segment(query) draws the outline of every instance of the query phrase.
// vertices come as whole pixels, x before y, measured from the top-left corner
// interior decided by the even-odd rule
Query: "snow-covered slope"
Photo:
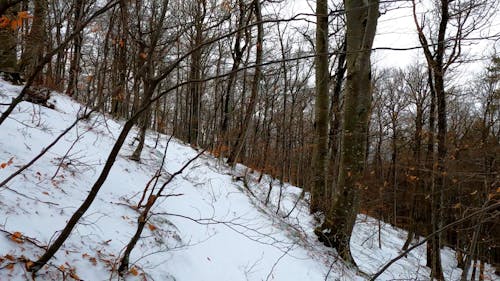
[[[363,280],[397,254],[404,241],[405,233],[381,223],[382,247],[378,245],[378,222],[371,218],[359,215],[352,242],[354,256],[360,268],[358,272],[345,266],[330,249],[317,242],[313,232],[314,222],[304,201],[299,201],[290,216],[284,218],[294,206],[301,193],[301,189],[285,184],[281,188],[278,182],[267,176],[257,184],[257,174],[247,173],[243,165],[231,170],[210,155],[204,154],[168,185],[165,194],[153,208],[149,223],[131,257],[132,269],[125,279],[134,280],[224,281],[253,280]],[[100,172],[122,124],[101,114],[94,114],[89,120],[83,120],[32,166],[0,189],[0,280],[31,280],[23,261],[34,260],[43,253],[43,248],[51,242],[84,199]],[[136,134],[135,130],[129,136],[109,176],[95,201],[56,256],[49,265],[41,270],[35,280],[59,280],[77,278],[84,280],[118,280],[116,272],[120,256],[136,228],[138,212],[135,208],[147,184],[159,168],[166,148],[165,164],[160,184],[171,174],[178,170],[199,152],[173,139],[168,143],[168,136],[161,135],[155,148],[157,134],[150,134],[140,163],[127,159],[134,148],[131,144]],[[54,110],[24,102],[20,104],[6,122],[0,126],[0,163],[10,164],[0,169],[0,182],[26,164],[74,122],[80,106],[65,96],[53,93]],[[429,272],[425,266],[425,246],[416,250],[395,264],[381,276],[379,280],[426,280]],[[447,279],[456,280],[461,272],[455,268],[452,250],[445,250],[443,256]],[[22,88],[0,81],[0,103],[8,103]],[[272,189],[269,205],[263,204],[271,185]],[[248,188],[240,179],[247,174]]]

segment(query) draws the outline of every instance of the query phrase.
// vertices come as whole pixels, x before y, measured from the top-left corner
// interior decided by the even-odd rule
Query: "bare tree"
[[[443,220],[442,206],[443,202],[443,194],[446,184],[446,169],[447,147],[446,137],[447,133],[447,97],[445,81],[445,75],[448,69],[462,54],[462,42],[476,30],[486,23],[495,5],[482,0],[459,1],[441,0],[435,3],[437,30],[432,30],[432,24],[425,16],[419,19],[417,13],[417,3],[413,0],[413,16],[419,38],[430,72],[430,79],[436,99],[437,111],[437,153],[434,177],[431,190],[432,198],[431,223],[433,231],[438,229]],[[431,239],[430,247],[432,276],[439,280],[444,280],[440,258],[440,240],[437,235]]]

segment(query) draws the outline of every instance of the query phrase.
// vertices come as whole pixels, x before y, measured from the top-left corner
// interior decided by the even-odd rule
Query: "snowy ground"
[[[378,246],[378,222],[369,217],[359,216],[352,241],[353,255],[360,268],[359,272],[349,268],[336,258],[334,252],[318,243],[313,233],[314,219],[309,215],[306,203],[301,200],[289,217],[284,218],[293,207],[301,192],[299,188],[285,184],[281,187],[282,197],[279,201],[280,183],[267,176],[258,185],[257,174],[247,173],[248,189],[240,178],[246,174],[243,165],[231,170],[206,153],[194,162],[166,188],[165,195],[152,210],[154,214],[131,256],[132,268],[125,280],[231,281],[244,280],[364,280],[398,253],[405,239],[405,232],[381,223],[382,247]],[[43,253],[43,247],[50,243],[85,197],[100,172],[122,124],[98,113],[88,120],[82,121],[31,167],[0,189],[0,280],[32,280],[30,274],[26,273],[24,260],[34,260]],[[141,164],[128,159],[134,148],[131,144],[136,134],[135,130],[129,136],[108,178],[95,201],[49,266],[42,269],[35,280],[72,280],[117,280],[116,269],[121,253],[135,231],[138,212],[133,208],[138,202],[147,183],[159,168],[169,136],[161,136],[155,149],[156,134],[149,135]],[[54,110],[24,102],[19,105],[7,121],[0,126],[0,163],[8,164],[0,170],[1,182],[29,161],[73,123],[80,106],[65,96],[53,93]],[[425,244],[390,267],[379,280],[428,280],[429,270],[425,265]],[[173,139],[168,144],[164,170],[173,174],[199,152]],[[447,249],[442,252],[446,279],[457,280],[462,272],[455,267],[453,251]],[[8,103],[22,88],[0,81],[0,103]],[[269,205],[263,204],[271,185],[272,189]],[[160,184],[169,176],[164,172]]]

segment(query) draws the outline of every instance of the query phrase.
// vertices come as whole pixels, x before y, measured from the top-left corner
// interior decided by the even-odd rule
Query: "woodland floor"
[[[338,259],[333,251],[319,243],[312,231],[317,222],[309,215],[305,196],[290,213],[301,192],[299,188],[285,184],[266,176],[257,184],[259,174],[254,172],[245,173],[246,167],[239,165],[232,170],[211,155],[205,154],[194,162],[166,188],[164,196],[153,209],[149,223],[131,257],[132,266],[125,280],[231,281],[244,280],[364,280],[392,258],[398,255],[406,237],[406,232],[380,222],[381,245],[379,249],[379,223],[375,219],[359,214],[352,241],[353,255],[359,267],[359,272],[347,267]],[[37,258],[81,203],[99,174],[123,123],[101,114],[93,114],[89,120],[83,120],[32,166],[0,189],[0,280],[33,280],[26,271],[24,261]],[[109,176],[95,201],[56,256],[49,265],[41,270],[36,280],[118,280],[116,270],[121,253],[135,231],[138,214],[135,208],[147,183],[156,174],[166,149],[166,157],[160,184],[198,153],[193,148],[167,136],[151,132],[148,136],[141,163],[127,159],[135,147],[131,144],[137,132],[133,131],[126,142]],[[32,159],[74,121],[81,106],[64,95],[53,93],[51,100],[56,109],[51,109],[23,101],[0,128],[0,163],[6,164],[0,171],[0,182]],[[425,265],[425,244],[390,267],[379,280],[428,280],[429,270]],[[461,270],[456,267],[453,251],[445,248],[442,253],[445,276],[448,280],[459,280]],[[0,103],[7,103],[22,89],[0,80]],[[494,280],[492,269],[486,265],[486,280]],[[272,186],[269,204],[263,204]],[[241,180],[247,174],[248,187]]]

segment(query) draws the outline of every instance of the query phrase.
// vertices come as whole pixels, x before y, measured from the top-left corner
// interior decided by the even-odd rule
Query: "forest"
[[[19,95],[1,106],[0,134],[5,134],[2,125],[24,100],[50,107],[50,91],[60,92],[87,107],[74,124],[96,112],[124,122],[103,167],[85,199],[39,258],[26,263],[27,271],[36,273],[55,255],[97,197],[128,135],[136,127],[130,159],[142,164],[147,133],[155,132],[157,145],[161,134],[168,134],[202,152],[207,152],[234,168],[239,162],[249,168],[248,173],[260,175],[255,180],[260,183],[265,174],[301,188],[300,200],[305,199],[317,223],[313,231],[324,245],[334,248],[347,265],[358,266],[351,252],[350,241],[357,215],[364,214],[407,231],[400,257],[427,241],[426,264],[435,280],[445,280],[440,253],[445,246],[453,249],[464,281],[471,273],[482,281],[485,264],[491,264],[500,275],[500,53],[500,2],[488,0],[329,0],[304,1],[274,0],[0,0],[0,73],[4,80],[23,86]],[[405,49],[395,46],[373,47],[378,34],[377,20],[397,10],[406,12],[419,45]],[[412,49],[417,55],[399,67],[385,66],[383,60],[373,63],[373,56],[380,48],[397,55]],[[140,205],[141,216],[136,238],[140,237],[150,211],[157,198],[152,192]],[[132,238],[121,260],[119,272],[128,271],[128,257],[136,242]],[[23,167],[9,178],[0,177],[0,189],[28,167]],[[298,3],[304,8],[294,13],[290,7]],[[159,190],[164,188],[178,174],[174,173]]]

